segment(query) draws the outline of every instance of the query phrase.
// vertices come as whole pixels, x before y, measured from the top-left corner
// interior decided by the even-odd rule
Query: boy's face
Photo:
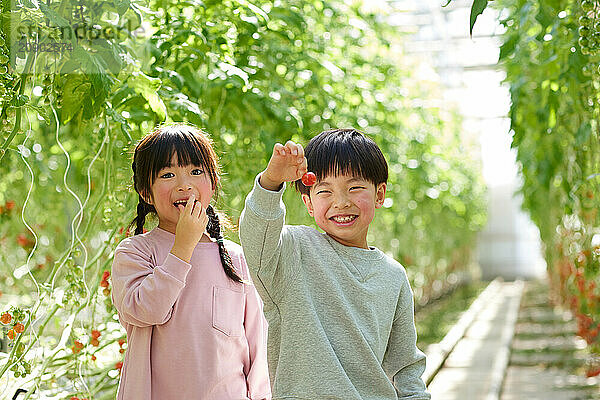
[[[368,249],[367,240],[368,227],[373,219],[375,209],[382,207],[385,198],[386,184],[382,182],[376,186],[371,182],[359,177],[348,175],[342,175],[334,176],[330,175],[325,177],[310,188],[310,195],[303,194],[302,198],[310,215],[314,218],[317,225],[338,242],[344,245]]]

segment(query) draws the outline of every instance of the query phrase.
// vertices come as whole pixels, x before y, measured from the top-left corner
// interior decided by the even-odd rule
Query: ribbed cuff
[[[169,253],[166,258],[163,264],[163,268],[167,273],[180,281],[185,283],[186,277],[192,266],[171,253]]]

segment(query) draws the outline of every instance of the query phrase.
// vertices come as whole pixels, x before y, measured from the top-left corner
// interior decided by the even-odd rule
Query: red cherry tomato
[[[308,172],[304,174],[301,179],[303,184],[306,186],[311,186],[315,184],[317,180],[316,175],[312,172]]]

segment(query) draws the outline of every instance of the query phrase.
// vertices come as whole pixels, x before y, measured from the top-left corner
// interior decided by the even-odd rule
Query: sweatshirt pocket
[[[213,327],[230,337],[238,337],[242,336],[243,330],[243,325],[245,302],[245,293],[226,288],[214,286],[213,291],[212,318]]]

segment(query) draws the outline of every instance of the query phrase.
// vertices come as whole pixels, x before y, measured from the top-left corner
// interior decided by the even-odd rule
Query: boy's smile
[[[338,224],[346,226],[351,224],[359,217],[356,215],[337,215],[330,218],[331,219]]]
[[[375,209],[381,207],[385,198],[386,183],[381,183],[376,186],[371,182],[359,177],[348,175],[329,175],[310,188],[310,195],[303,194],[302,198],[310,215],[314,217],[316,224],[335,240],[344,245],[353,247],[368,248],[366,239],[369,225],[373,219]]]

